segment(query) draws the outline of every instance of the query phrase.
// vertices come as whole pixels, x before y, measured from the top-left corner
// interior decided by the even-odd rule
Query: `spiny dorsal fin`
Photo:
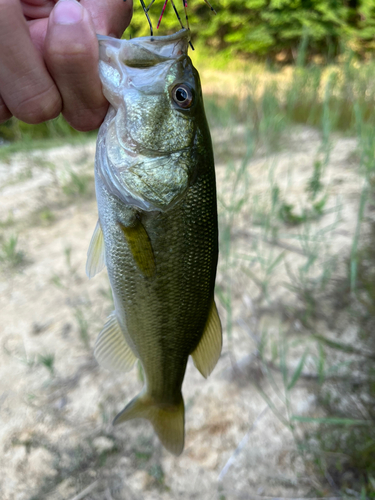
[[[94,354],[98,362],[104,367],[111,370],[125,372],[131,369],[137,359],[136,357],[128,345],[117,319],[115,311],[113,311],[109,316],[103,329],[98,336],[95,346]]]
[[[93,277],[102,270],[105,266],[105,250],[103,233],[100,224],[99,220],[98,220],[91,240],[87,254],[86,273],[89,278]]]
[[[136,418],[143,418],[150,421],[161,442],[166,449],[177,456],[182,453],[184,446],[184,404],[181,393],[177,403],[169,406],[163,405],[158,406],[152,398],[148,395],[145,389],[130,402],[115,418],[113,422],[114,425]]]
[[[134,259],[139,269],[146,277],[151,278],[155,273],[156,268],[153,250],[150,239],[144,227],[140,221],[137,221],[136,226],[126,227],[120,223],[120,226],[125,236]]]
[[[205,378],[208,377],[216,365],[221,353],[222,345],[222,332],[220,318],[219,318],[215,302],[213,300],[203,335],[198,345],[191,355],[196,367]]]

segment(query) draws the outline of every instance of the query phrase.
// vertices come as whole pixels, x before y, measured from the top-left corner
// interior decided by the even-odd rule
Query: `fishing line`
[[[184,29],[184,27],[178,12],[173,1],[174,0],[170,0],[175,13],[182,29]]]
[[[140,0],[143,10],[145,14],[150,27],[150,33],[152,37],[153,35],[153,27],[150,18],[148,14],[148,10],[145,5],[144,2],[144,0]],[[150,5],[153,3],[152,1]]]
[[[185,17],[187,25],[187,29],[190,30],[189,22],[188,18],[187,7],[188,7],[187,0],[182,0],[183,5],[185,13]]]
[[[168,0],[165,0],[165,2],[163,6],[161,14],[159,18],[159,20],[157,25],[157,29],[159,29],[159,28],[162,18],[164,14],[165,9],[168,2]]]
[[[209,2],[208,0],[204,0],[206,4],[210,7],[211,11],[216,15],[217,13],[210,3]]]
[[[155,0],[152,0],[147,8],[147,12],[148,12],[153,4],[154,4]]]

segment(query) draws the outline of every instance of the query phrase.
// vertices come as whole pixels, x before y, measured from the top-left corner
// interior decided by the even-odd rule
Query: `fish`
[[[189,355],[204,378],[209,376],[219,359],[222,347],[222,329],[214,299],[214,290],[218,256],[218,226],[214,159],[210,133],[205,114],[199,76],[188,55],[189,32],[185,29],[169,36],[145,37],[123,40],[98,35],[99,45],[99,71],[104,94],[111,105],[98,133],[95,163],[95,184],[99,218],[88,250],[86,271],[90,279],[106,266],[113,295],[115,309],[108,318],[96,341],[94,354],[99,364],[111,370],[128,372],[139,359],[146,382],[142,390],[115,418],[113,423],[117,424],[136,418],[144,418],[150,422],[163,446],[174,455],[179,456],[184,449],[185,415],[182,387]]]

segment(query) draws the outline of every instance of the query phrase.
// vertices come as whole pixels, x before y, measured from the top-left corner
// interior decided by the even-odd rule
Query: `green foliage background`
[[[211,0],[217,12],[215,17],[203,0],[189,0],[188,9],[194,43],[203,43],[209,47],[223,51],[228,54],[239,54],[273,57],[283,51],[285,61],[293,61],[302,36],[309,36],[308,53],[335,56],[348,47],[355,52],[362,56],[375,49],[375,0]],[[139,0],[134,0],[134,18],[124,37],[149,35],[146,19]],[[178,22],[169,1],[159,32],[164,35],[178,29]],[[155,28],[165,0],[156,0],[150,10]],[[175,0],[181,19],[185,22],[182,0]]]

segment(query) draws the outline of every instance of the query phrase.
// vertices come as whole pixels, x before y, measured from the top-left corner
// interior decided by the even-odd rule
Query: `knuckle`
[[[54,66],[66,66],[70,67],[75,65],[76,63],[86,59],[90,54],[90,47],[84,42],[77,42],[79,41],[66,44],[50,44],[46,49],[47,55],[50,60]]]
[[[54,92],[55,95],[49,95],[51,92],[51,88],[46,91],[37,95],[29,96],[20,100],[12,111],[15,116],[26,123],[33,124],[37,124],[57,117],[61,110],[61,99],[57,92]]]
[[[102,107],[99,109],[94,110],[86,109],[80,112],[70,113],[63,113],[65,119],[69,122],[72,127],[81,132],[88,132],[97,129],[102,123],[106,113],[107,107]]]

